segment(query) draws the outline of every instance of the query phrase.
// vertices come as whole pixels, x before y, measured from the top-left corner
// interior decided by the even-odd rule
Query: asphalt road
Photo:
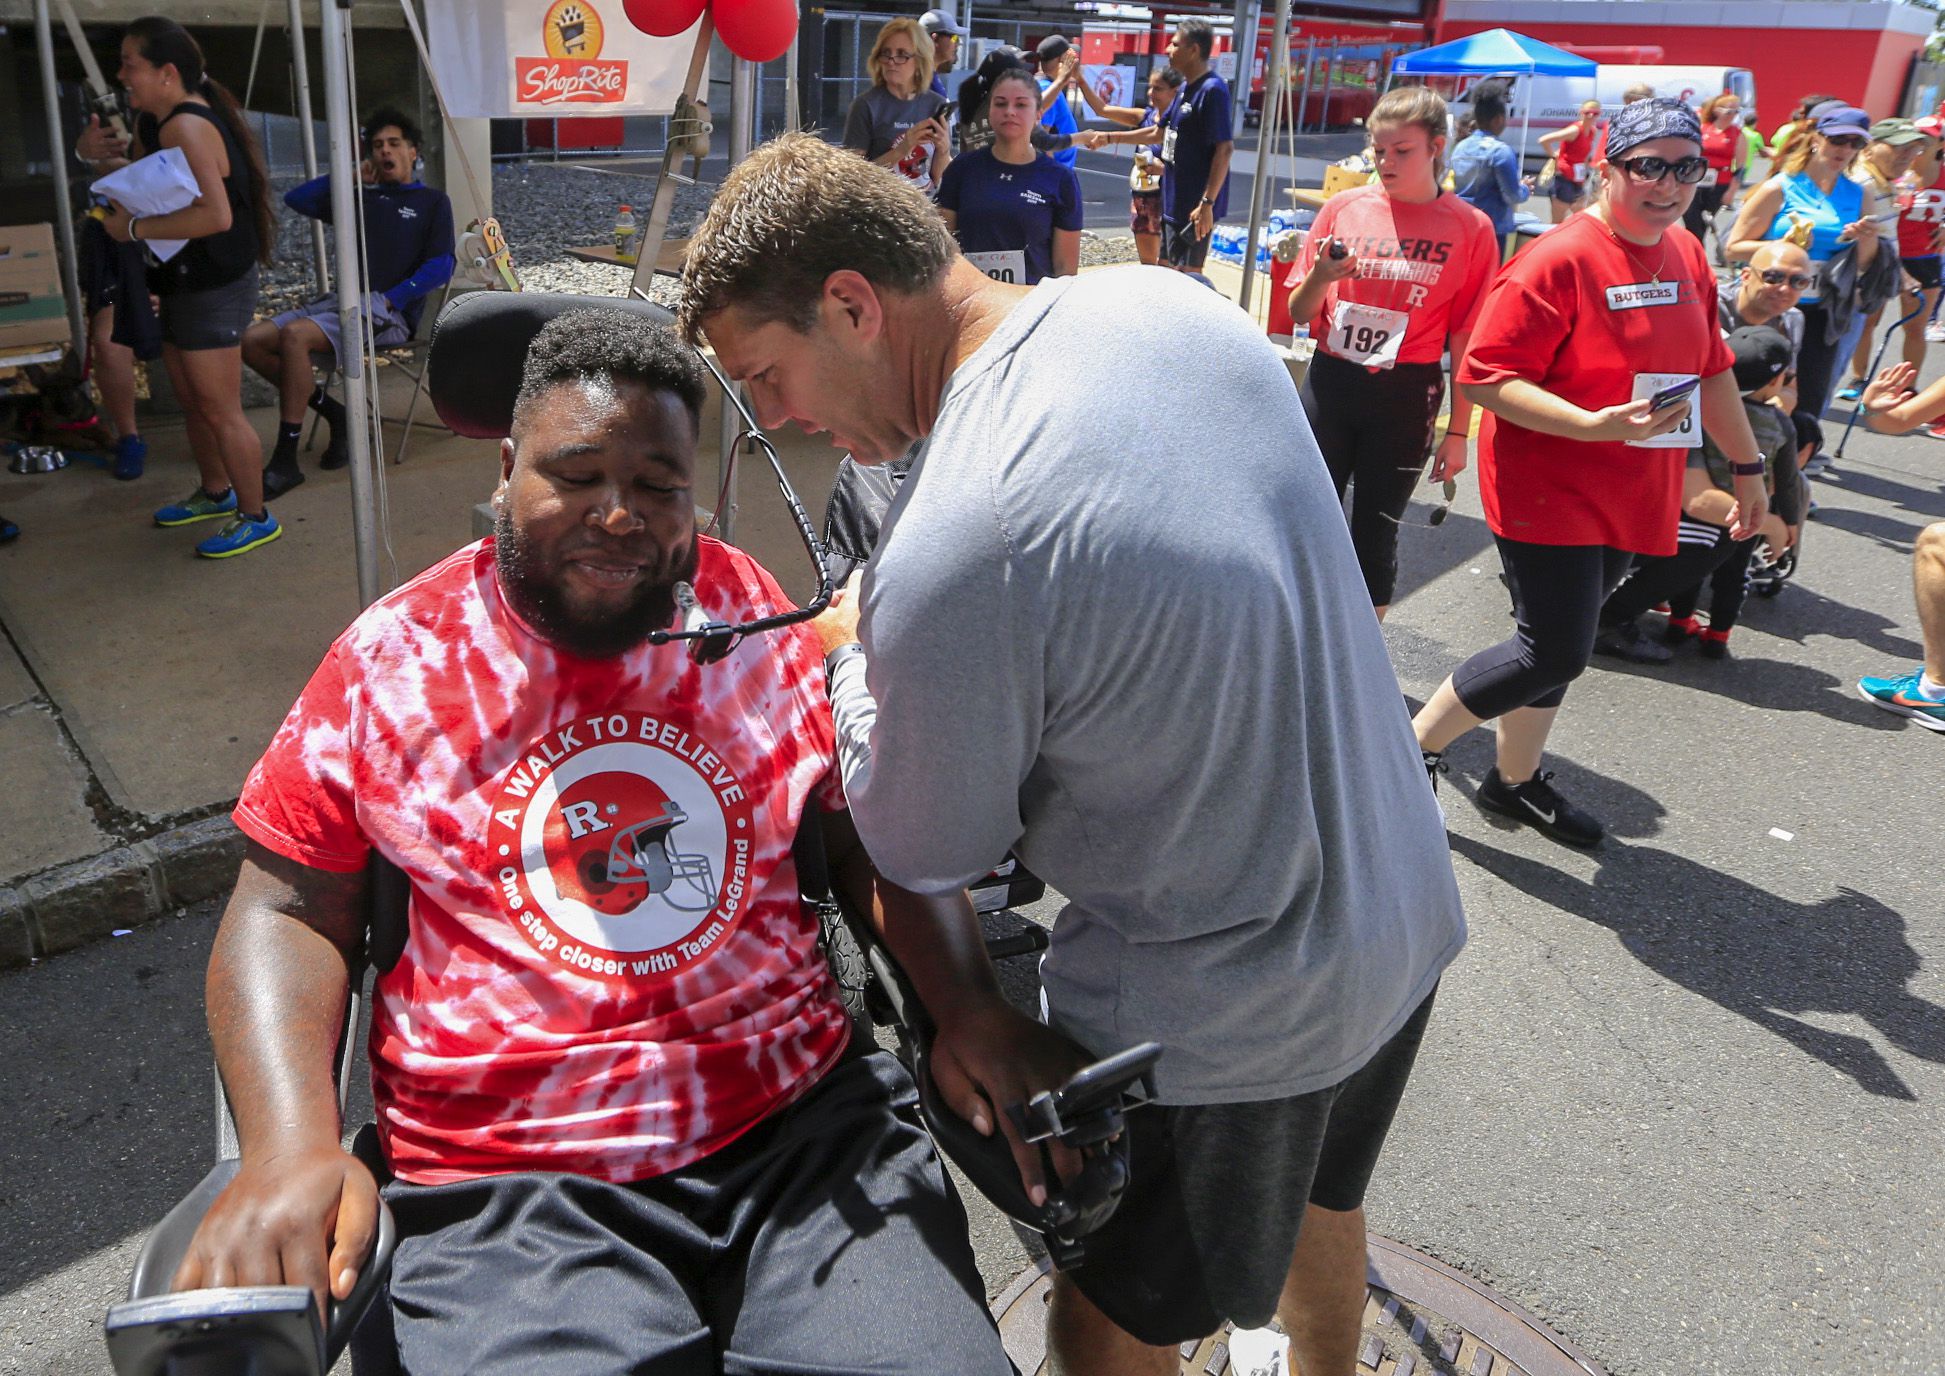
[[[1586,855],[1491,821],[1468,801],[1491,756],[1483,732],[1454,746],[1445,797],[1473,941],[1445,982],[1431,1036],[1370,1200],[1373,1226],[1498,1287],[1622,1376],[1664,1373],[1934,1374],[1945,1367],[1945,928],[1934,825],[1945,742],[1857,698],[1855,677],[1905,668],[1919,653],[1908,578],[1911,540],[1924,523],[1945,517],[1945,444],[1868,436],[1854,441],[1835,481],[1820,482],[1800,576],[1776,601],[1751,600],[1726,664],[1684,656],[1669,670],[1638,670],[1599,660],[1568,697],[1549,762],[1559,785],[1610,823],[1608,844]],[[215,917],[209,906],[0,979],[0,1142],[0,1373],[102,1371],[98,1319],[123,1285],[138,1237],[198,1176],[212,1153],[208,1061],[201,1027],[200,976]],[[1405,528],[1403,592],[1386,632],[1406,694],[1420,700],[1456,661],[1506,632],[1506,602],[1471,484],[1440,529]],[[1028,1263],[1017,1237],[984,1206],[975,1206],[975,1242],[994,1291]]]

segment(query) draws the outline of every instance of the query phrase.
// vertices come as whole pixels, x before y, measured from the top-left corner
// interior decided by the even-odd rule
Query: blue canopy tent
[[[1497,28],[1403,55],[1393,62],[1389,76],[1472,75],[1541,75],[1594,77],[1599,65],[1594,61],[1505,28]],[[1527,146],[1532,102],[1530,95],[1524,103],[1521,149]]]

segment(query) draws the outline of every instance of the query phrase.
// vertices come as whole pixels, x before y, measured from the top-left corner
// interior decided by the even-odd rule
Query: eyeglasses
[[[1864,148],[1868,141],[1865,137],[1854,135],[1833,136],[1825,135],[1825,141],[1832,146],[1854,151]]]
[[[1698,184],[1708,172],[1708,164],[1703,156],[1695,155],[1673,160],[1650,155],[1628,160],[1617,160],[1617,165],[1623,167],[1634,181],[1646,184],[1658,182],[1671,173],[1679,184]]]
[[[1803,274],[1792,274],[1779,269],[1760,270],[1758,275],[1763,284],[1770,287],[1787,286],[1792,290],[1800,291],[1807,290],[1815,280],[1812,276]]]
[[[881,61],[890,64],[900,64],[914,60],[916,54],[911,51],[885,51],[880,54]]]
[[[1395,524],[1435,528],[1442,525],[1452,509],[1455,502],[1458,486],[1456,480],[1447,478],[1442,483],[1442,503],[1431,511],[1428,520],[1421,522],[1402,517],[1389,517],[1389,513],[1385,513]]]

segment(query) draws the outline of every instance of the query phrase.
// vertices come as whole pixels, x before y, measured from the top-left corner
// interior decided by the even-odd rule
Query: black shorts
[[[1934,254],[1925,256],[1905,258],[1901,260],[1904,268],[1923,290],[1930,290],[1941,285],[1941,255]]]
[[[1426,1029],[1436,990],[1364,1067],[1333,1087],[1292,1098],[1240,1103],[1142,1108],[1129,1115],[1131,1182],[1115,1215],[1088,1242],[1086,1262],[1069,1274],[1077,1289],[1112,1321],[1143,1343],[1164,1347],[1206,1337],[1228,1320],[1240,1327],[1261,1327],[1270,1321],[1287,1278],[1306,1205],[1342,1212],[1360,1207]]]
[[[431,1187],[394,1182],[384,1190],[401,1230],[389,1290],[400,1365],[415,1376],[643,1376],[829,1371],[928,1374],[943,1370],[997,1376],[1013,1372],[986,1306],[963,1211],[917,1118],[913,1082],[889,1054],[847,1055],[806,1096],[699,1163],[629,1186],[569,1174],[520,1172]]]
[[[254,263],[242,277],[221,286],[199,291],[179,291],[159,296],[163,342],[185,352],[241,347],[242,335],[252,322],[259,295],[259,270]]]
[[[1164,221],[1163,257],[1168,264],[1179,269],[1199,272],[1205,264],[1212,236],[1197,236],[1192,222],[1177,223],[1173,221]]]

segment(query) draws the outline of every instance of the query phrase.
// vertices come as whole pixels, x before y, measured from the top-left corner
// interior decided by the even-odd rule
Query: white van
[[[1594,77],[1516,76],[1466,78],[1452,105],[1455,119],[1469,115],[1471,90],[1487,80],[1499,83],[1509,92],[1509,120],[1502,138],[1521,152],[1528,172],[1537,170],[1548,158],[1539,137],[1576,121],[1581,104],[1598,98],[1608,119],[1621,108],[1623,92],[1639,83],[1653,87],[1656,95],[1682,100],[1698,110],[1704,102],[1725,91],[1739,96],[1745,123],[1756,123],[1757,88],[1750,69],[1736,67],[1602,64]]]

